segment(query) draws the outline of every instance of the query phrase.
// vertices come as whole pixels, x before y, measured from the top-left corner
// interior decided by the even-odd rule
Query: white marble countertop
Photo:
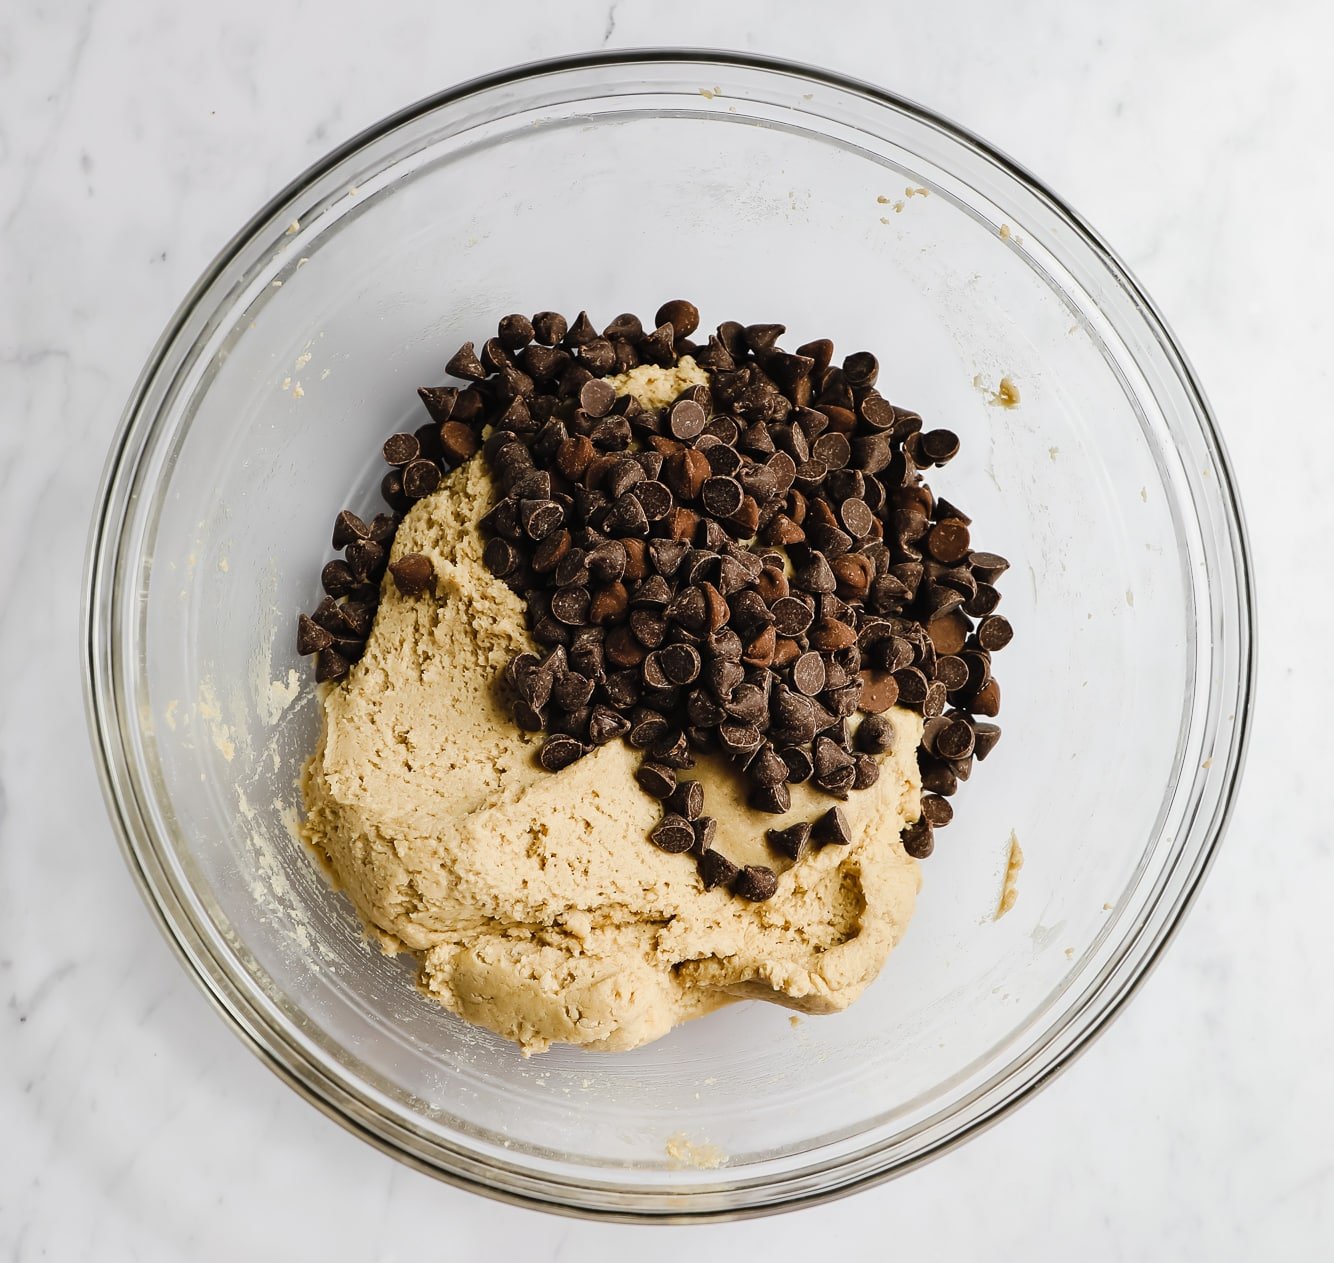
[[[6,1259],[580,1259],[817,1255],[991,1259],[1314,1258],[1334,1235],[1334,1015],[1327,978],[1334,947],[1327,722],[1328,655],[1292,644],[1297,628],[1324,628],[1334,609],[1318,543],[1334,537],[1334,431],[1330,430],[1334,168],[1327,160],[1334,8],[1318,0],[1064,4],[1049,0],[929,6],[879,0],[808,7],[692,0],[561,5],[515,0],[497,11],[429,3],[235,1],[214,10],[154,0],[10,0],[0,11],[0,689],[0,1252]],[[79,581],[87,522],[105,449],[134,376],[178,299],[233,230],[296,171],[382,114],[464,77],[558,52],[666,43],[727,45],[812,61],[887,85],[982,133],[1060,190],[1117,247],[1163,307],[1210,391],[1249,502],[1264,627],[1258,710],[1248,776],[1226,846],[1186,927],[1142,993],[1093,1049],[1042,1095],[982,1138],[906,1179],[828,1207],[755,1223],[697,1229],[641,1229],[576,1223],[494,1205],[401,1168],[322,1118],[249,1055],[188,981],[141,906],[105,818],[85,734],[78,673]]]

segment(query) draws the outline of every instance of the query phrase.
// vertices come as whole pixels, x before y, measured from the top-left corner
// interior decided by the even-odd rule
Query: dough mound
[[[324,733],[304,772],[305,834],[385,950],[418,953],[422,991],[459,1016],[538,1052],[559,1041],[601,1050],[627,1050],[660,1037],[677,1024],[740,998],[764,998],[810,1014],[842,1010],[873,980],[908,925],[919,883],[917,865],[900,847],[899,831],[919,815],[920,784],[915,759],[922,721],[909,711],[892,710],[897,740],[877,783],[845,804],[854,837],[849,847],[826,846],[782,870],[774,898],[752,905],[721,889],[703,891],[691,855],[665,854],[646,841],[661,809],[632,779],[640,755],[618,739],[553,775],[534,762],[540,735],[521,732],[506,712],[498,678],[513,654],[532,648],[520,599],[485,570],[478,521],[494,501],[495,489],[482,461],[473,459],[410,511],[398,532],[392,556],[420,551],[432,560],[437,574],[435,595],[404,599],[388,578],[366,653],[343,684],[326,692]],[[832,801],[807,786],[793,786],[793,811],[781,821],[749,810],[740,781],[722,760],[709,759],[695,771],[706,781],[706,810],[719,819],[718,846],[738,863],[782,864],[763,842],[764,829],[819,815]]]

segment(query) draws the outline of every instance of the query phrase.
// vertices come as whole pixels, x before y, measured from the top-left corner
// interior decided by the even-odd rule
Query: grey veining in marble
[[[1320,0],[1080,5],[1035,0],[931,6],[856,0],[819,6],[631,0],[577,6],[513,0],[501,17],[483,7],[243,0],[212,8],[153,0],[7,0],[0,12],[0,832],[0,1257],[11,1259],[590,1259],[754,1256],[883,1259],[887,1239],[906,1257],[1012,1260],[1321,1258],[1334,1234],[1334,1016],[1327,973],[1334,947],[1327,655],[1314,643],[1334,614],[1320,564],[1334,525],[1331,381],[1334,167],[1328,160],[1334,8]],[[179,298],[233,229],[296,171],[385,112],[464,77],[558,52],[667,43],[728,45],[813,61],[889,86],[984,134],[1067,196],[1129,260],[1182,338],[1214,402],[1250,508],[1264,625],[1259,709],[1246,785],[1228,841],[1195,911],[1148,986],[1102,1040],[1049,1090],[983,1138],[897,1184],[777,1221],[690,1230],[641,1230],[570,1223],[491,1205],[401,1168],[324,1120],[256,1062],[192,987],[141,905],[106,820],[84,731],[79,678],[79,582],[87,524],[106,446],[138,368]]]

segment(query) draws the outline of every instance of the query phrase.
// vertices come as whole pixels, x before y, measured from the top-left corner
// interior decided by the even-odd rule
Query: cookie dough
[[[423,992],[460,1016],[537,1052],[558,1041],[603,1050],[627,1050],[660,1037],[677,1024],[741,998],[763,998],[809,1014],[842,1010],[872,981],[907,927],[919,882],[917,864],[901,849],[899,830],[919,816],[919,715],[891,710],[897,740],[876,784],[845,803],[854,838],[849,846],[826,846],[787,866],[763,841],[764,830],[820,815],[832,800],[806,785],[792,786],[792,812],[781,820],[748,809],[742,783],[722,759],[700,761],[710,811],[718,820],[718,846],[738,863],[766,863],[779,872],[778,891],[768,903],[750,904],[723,889],[703,890],[691,855],[662,853],[646,839],[661,809],[633,780],[640,754],[618,739],[553,775],[534,763],[540,736],[517,729],[497,688],[502,669],[514,654],[531,648],[520,599],[486,571],[478,522],[496,491],[483,462],[472,460],[412,509],[397,533],[392,556],[423,552],[436,567],[436,592],[409,600],[388,583],[365,654],[344,683],[325,694],[325,729],[304,776],[305,834],[385,950],[418,953]]]

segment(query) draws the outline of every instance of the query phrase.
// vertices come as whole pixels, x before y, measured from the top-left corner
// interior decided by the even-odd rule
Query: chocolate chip
[[[394,466],[407,465],[421,454],[421,445],[415,434],[405,433],[396,433],[388,438],[383,445],[382,454],[387,463]]]
[[[570,532],[563,528],[551,532],[537,544],[532,556],[532,569],[539,575],[556,572],[557,581],[565,586],[587,582],[587,574],[582,555],[577,559],[578,563],[574,568],[575,573],[567,572],[564,580],[560,579],[561,571],[571,554],[572,542]]]
[[[588,620],[590,605],[590,595],[587,589],[577,586],[557,590],[551,597],[551,613],[558,621],[569,626],[583,626]]]
[[[993,678],[988,681],[982,688],[978,689],[968,704],[968,709],[974,713],[994,718],[999,712],[1000,704],[1000,692],[998,682]]]
[[[865,717],[856,732],[856,743],[861,751],[874,755],[887,753],[893,750],[895,742],[895,731],[892,722],[881,715],[872,714]]]
[[[921,802],[921,819],[933,828],[942,827],[950,823],[953,817],[953,810],[951,805],[946,799],[936,795],[923,795]]]
[[[412,499],[420,499],[432,493],[438,488],[441,478],[441,471],[435,461],[420,458],[413,461],[402,469],[403,493]]]
[[[835,431],[829,431],[817,438],[811,448],[812,461],[823,465],[826,470],[840,469],[847,465],[851,457],[852,451],[850,443],[845,434]],[[802,473],[799,468],[798,477]]]
[[[899,690],[899,701],[902,705],[919,707],[925,702],[929,686],[925,677],[921,671],[913,667],[907,667],[893,673],[893,679]]]
[[[618,737],[626,734],[630,727],[629,721],[615,710],[605,705],[597,704],[591,708],[588,729],[589,741],[595,745],[603,745]]]
[[[671,811],[693,821],[702,814],[704,801],[704,790],[702,784],[697,780],[678,783],[666,798],[666,807]]]
[[[502,318],[498,325],[498,337],[502,345],[509,350],[519,350],[533,339],[535,331],[534,324],[525,315],[513,314]]]
[[[333,644],[333,635],[327,630],[316,623],[308,615],[302,614],[298,617],[297,654],[304,656],[316,653],[328,648]]]
[[[987,552],[973,551],[969,557],[969,565],[980,582],[989,584],[993,584],[1009,567],[1008,561],[1003,557],[997,554]]]
[[[920,434],[919,451],[930,462],[936,464],[944,464],[958,454],[959,442],[957,435],[947,429],[937,429]]]
[[[338,558],[326,564],[321,571],[321,583],[324,590],[330,597],[338,597],[348,594],[357,584],[357,580],[347,562]]]
[[[981,647],[990,652],[998,651],[1010,643],[1013,633],[1010,623],[1003,615],[993,615],[983,619],[977,630],[977,639]]]
[[[718,851],[702,847],[697,866],[704,888],[710,890],[720,886],[728,886],[738,877],[739,867]]]
[[[655,316],[655,325],[659,327],[670,323],[677,338],[686,338],[699,327],[699,313],[695,305],[685,300],[677,299],[663,304],[658,310]]]
[[[433,565],[427,557],[417,552],[405,555],[389,565],[389,570],[400,593],[407,597],[414,597],[420,595],[432,586],[435,577]]]
[[[879,368],[877,358],[867,350],[850,354],[843,361],[843,373],[849,385],[856,389],[867,389],[875,385]]]
[[[326,647],[318,652],[316,663],[316,683],[334,683],[346,678],[350,671],[350,664],[345,657],[332,647]]]
[[[930,856],[934,848],[934,839],[931,825],[924,818],[906,827],[901,834],[901,841],[906,853],[915,859],[924,859]]]
[[[607,660],[614,666],[620,668],[628,668],[637,666],[645,660],[646,652],[633,635],[629,627],[622,625],[612,627],[606,638],[605,653]]]
[[[718,733],[719,740],[725,750],[734,755],[748,755],[758,748],[762,740],[762,735],[756,725],[743,723],[726,723],[719,726]]]
[[[818,846],[831,845],[848,845],[851,841],[851,833],[845,812],[841,807],[834,806],[818,818],[811,827],[811,840]]]
[[[955,692],[967,685],[968,677],[968,668],[960,657],[948,655],[938,657],[936,664],[936,677],[946,688],[950,692]]]
[[[603,379],[593,378],[583,384],[579,392],[580,406],[588,416],[596,418],[604,417],[611,409],[616,400],[616,391],[610,383]]]
[[[449,421],[440,426],[439,437],[440,451],[450,465],[457,466],[471,458],[479,449],[479,443],[476,435],[472,428],[459,421]]]
[[[756,902],[766,901],[775,894],[777,886],[777,878],[773,871],[766,866],[744,866],[731,882],[731,889],[734,894],[749,901]]]
[[[560,503],[554,500],[526,499],[519,502],[519,519],[525,534],[534,541],[539,541],[561,526],[566,514]]]
[[[824,661],[817,652],[808,652],[801,655],[792,666],[792,680],[798,691],[807,696],[814,696],[823,690],[827,676]]]
[[[854,770],[851,756],[829,737],[822,735],[816,737],[812,751],[815,781],[825,790],[846,790],[853,779]]]
[[[687,441],[696,437],[703,432],[707,423],[707,418],[704,408],[697,402],[692,399],[681,399],[672,406],[668,415],[667,426],[670,433],[678,440]]]
[[[369,539],[370,529],[362,519],[348,510],[343,510],[337,515],[332,538],[332,546],[336,549],[342,549],[360,540]]]
[[[933,759],[920,759],[922,788],[934,793],[949,796],[957,791],[957,777],[955,771],[949,764]]]
[[[690,850],[694,842],[694,831],[690,821],[678,814],[670,813],[651,831],[650,838],[660,849],[669,853],[683,853]]]
[[[969,554],[970,536],[967,526],[955,520],[941,521],[930,530],[926,538],[927,548],[937,560],[950,564],[963,560]]]
[[[446,365],[446,371],[453,376],[467,380],[476,381],[483,381],[489,375],[474,351],[474,343],[470,341],[464,343]]]
[[[933,618],[926,626],[926,631],[937,653],[948,656],[958,654],[964,647],[970,628],[968,621],[957,610],[941,617]]]
[[[979,760],[985,759],[1000,739],[1001,729],[996,725],[984,722],[973,721],[974,740],[974,756]]]
[[[823,554],[814,551],[806,564],[798,568],[791,581],[792,586],[804,591],[816,594],[831,593],[835,591],[837,584],[835,576]]]
[[[705,510],[717,517],[728,517],[740,508],[744,495],[741,485],[736,479],[729,476],[715,476],[709,478],[704,482],[701,495]]]
[[[356,541],[348,546],[346,552],[347,561],[354,575],[359,583],[378,577],[383,571],[387,553],[381,545],[367,539]]]
[[[831,618],[821,618],[815,624],[809,634],[810,643],[815,648],[824,652],[831,652],[856,644],[857,638],[856,632],[846,624]]]
[[[553,772],[561,770],[571,765],[586,753],[584,745],[573,737],[561,734],[552,734],[547,737],[540,749],[538,756],[539,763],[545,770]]]
[[[775,851],[794,861],[800,860],[809,848],[812,829],[811,823],[802,821],[782,829],[770,829],[766,831],[766,840]]]
[[[748,804],[753,810],[772,815],[785,815],[791,810],[791,795],[786,783],[780,782],[772,785],[760,785],[752,784],[747,797]]]

